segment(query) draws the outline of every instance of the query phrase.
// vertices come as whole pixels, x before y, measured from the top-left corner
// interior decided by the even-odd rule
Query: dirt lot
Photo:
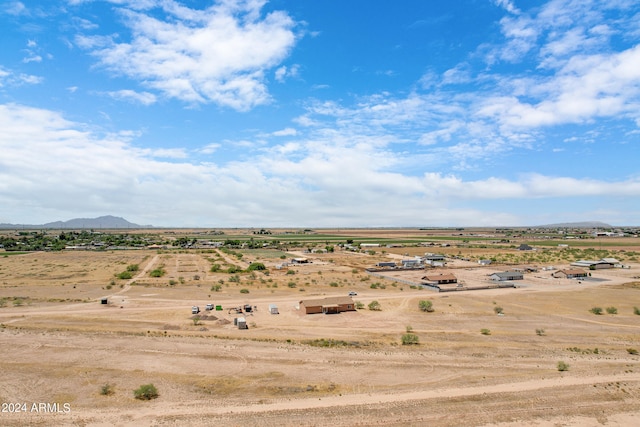
[[[385,257],[351,253],[306,255],[313,263],[277,270],[281,259],[264,252],[244,256],[241,261],[217,251],[179,251],[167,253],[137,251],[37,253],[0,257],[0,345],[1,349],[0,425],[204,425],[314,426],[324,424],[340,426],[367,425],[405,426],[436,425],[632,426],[640,417],[640,356],[629,350],[640,350],[640,316],[633,313],[640,304],[640,264],[632,263],[630,269],[597,270],[589,281],[550,279],[550,272],[529,273],[516,289],[437,293],[366,274],[363,269]],[[347,294],[350,290],[359,293],[354,299],[365,307],[361,310],[333,315],[302,315],[296,307],[300,299]],[[451,265],[450,270],[466,282],[485,282],[487,273],[503,270],[498,266]],[[257,258],[268,266],[268,275],[259,272],[234,275],[209,270],[212,264],[245,266]],[[249,329],[238,330],[229,309],[247,303],[258,309],[245,315]],[[160,397],[149,401],[135,400],[132,390],[149,383],[155,384]],[[191,305],[222,304],[223,311],[202,312],[200,320],[192,318]],[[418,345],[402,345],[402,336],[410,331],[420,339]],[[113,278],[132,264],[138,266],[131,279]],[[433,300],[434,313],[419,311],[420,300]],[[366,309],[373,300],[380,302],[381,312]],[[277,304],[280,314],[268,314],[268,304]],[[148,274],[159,267],[165,271],[160,278]],[[602,306],[604,315],[591,314],[590,308]],[[568,363],[568,370],[558,371],[558,362]],[[618,314],[608,314],[606,308],[616,308]]]

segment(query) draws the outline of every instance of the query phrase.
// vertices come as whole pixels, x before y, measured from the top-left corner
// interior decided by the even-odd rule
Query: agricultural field
[[[566,426],[635,425],[640,413],[640,241],[637,237],[567,239],[556,233],[525,230],[457,230],[389,229],[269,230],[269,234],[256,234],[256,230],[191,230],[129,230],[118,242],[136,241],[136,247],[0,252],[0,371],[1,426],[76,425],[256,425],[260,426],[371,425]],[[422,275],[450,272],[467,286],[489,284],[491,273],[532,267],[513,288],[438,293],[420,286]],[[427,253],[445,254],[447,266],[423,270],[395,270],[381,277],[366,271],[381,262],[397,262]],[[330,315],[304,315],[298,307],[301,300],[347,295],[351,291],[357,310]],[[594,270],[583,280],[552,278],[551,273],[579,259],[616,258],[625,268]],[[239,316],[245,317],[248,329],[240,329],[234,324]],[[237,314],[236,307],[252,306],[251,312]],[[491,259],[489,266],[479,266],[479,259]],[[270,314],[269,305],[277,305],[279,314]],[[517,250],[523,242],[535,250]],[[48,238],[34,235],[46,247]],[[230,243],[211,247],[207,241]],[[191,306],[198,306],[202,312],[193,315]],[[380,244],[360,249],[359,243]],[[221,309],[204,310],[208,303]]]

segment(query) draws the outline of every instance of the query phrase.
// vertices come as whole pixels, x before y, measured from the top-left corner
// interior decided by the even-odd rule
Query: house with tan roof
[[[335,314],[347,311],[355,311],[355,304],[351,297],[345,296],[339,296],[335,297],[328,297],[320,299],[303,300],[299,301],[299,309],[306,314],[315,314],[319,313],[328,314]]]
[[[587,272],[581,269],[562,269],[564,270],[559,270],[551,274],[555,278],[566,278],[570,279],[575,278],[583,278],[588,276]]]

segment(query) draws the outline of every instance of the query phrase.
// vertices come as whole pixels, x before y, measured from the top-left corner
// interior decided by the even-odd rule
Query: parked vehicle
[[[352,296],[357,296],[357,292],[352,291],[347,295]]]
[[[192,306],[192,314],[197,314],[201,311],[200,310],[198,306]]]
[[[207,310],[205,311],[210,311],[214,309],[214,305],[212,304],[207,304],[205,309]]]

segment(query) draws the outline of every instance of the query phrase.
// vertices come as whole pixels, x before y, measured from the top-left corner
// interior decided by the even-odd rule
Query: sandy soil
[[[532,273],[515,289],[436,293],[365,274],[361,268],[377,258],[356,254],[336,254],[314,257],[313,264],[291,268],[295,275],[274,268],[280,259],[261,258],[270,268],[269,275],[241,275],[240,283],[229,282],[230,274],[209,272],[210,263],[247,265],[249,256],[240,261],[215,253],[158,253],[144,250],[100,253],[41,253],[0,258],[0,296],[5,302],[0,311],[1,426],[42,425],[257,425],[261,426],[372,425],[398,426],[435,425],[633,426],[640,418],[640,356],[629,353],[629,349],[640,350],[640,318],[632,309],[640,304],[640,286],[632,277],[640,275],[640,264],[628,270],[597,271],[589,281],[550,279],[549,273]],[[296,308],[299,299],[345,294],[354,289],[365,309],[337,315],[302,315]],[[237,330],[227,309],[247,303],[259,308],[246,316],[249,330]],[[464,266],[450,270],[467,282],[483,282],[493,270]],[[149,401],[135,400],[132,391],[148,382],[157,386],[159,398]],[[210,303],[223,305],[223,311],[203,312],[200,320],[193,320],[190,307]],[[141,266],[131,280],[111,280],[131,263]],[[419,337],[419,345],[401,345],[401,336],[409,331]],[[588,311],[593,307],[616,307],[618,313],[596,316]],[[433,301],[435,313],[422,313],[417,305],[423,298]],[[167,273],[161,278],[151,278],[148,272],[162,265]],[[383,310],[369,311],[366,306],[376,299]],[[268,304],[278,304],[280,315],[268,314]],[[560,360],[570,365],[566,372],[556,369]],[[114,393],[104,396],[101,389],[108,384]],[[504,315],[496,316],[495,307],[502,307]],[[222,280],[220,292],[210,289]],[[385,286],[371,289],[373,281]],[[109,305],[99,304],[107,296]]]

